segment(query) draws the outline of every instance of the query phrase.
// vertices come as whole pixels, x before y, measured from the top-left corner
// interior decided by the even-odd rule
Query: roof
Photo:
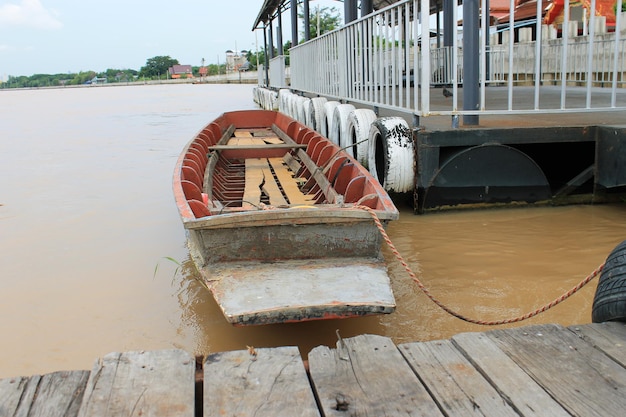
[[[536,19],[537,13],[537,0],[515,0],[514,18],[516,22],[529,19]],[[510,19],[508,0],[503,0],[507,3],[506,10],[502,13],[497,13],[491,12],[491,16],[496,18],[496,24],[508,23]],[[542,11],[542,18],[545,14],[547,9],[551,4],[553,0],[544,0],[542,3],[543,10]]]
[[[192,66],[190,65],[173,65],[170,69],[170,73],[173,74],[181,74],[192,73]]]
[[[615,26],[616,18],[613,8],[615,4],[615,0],[596,0],[596,16],[605,16],[607,25]],[[563,17],[564,0],[553,0],[552,4],[547,9],[544,20],[544,24],[562,23]],[[581,6],[586,9],[590,9],[590,0],[570,0],[570,6]]]

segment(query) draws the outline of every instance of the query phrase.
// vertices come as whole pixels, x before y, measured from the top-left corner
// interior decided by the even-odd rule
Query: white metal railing
[[[430,38],[429,0],[407,0],[395,4],[351,23],[339,29],[292,48],[290,52],[291,88],[298,91],[425,116],[435,115],[492,114],[506,112],[536,112],[626,109],[625,101],[617,102],[618,94],[626,94],[626,40],[620,38],[621,14],[617,16],[617,31],[609,33],[597,30],[594,13],[586,27],[589,33],[576,37],[567,36],[575,23],[569,22],[569,0],[565,1],[566,19],[561,26],[564,37],[550,39],[557,31],[538,22],[534,26],[535,39],[530,39],[533,28],[518,29],[520,39],[527,37],[527,41],[514,43],[510,23],[499,28],[500,35],[491,33],[485,22],[481,25],[479,53],[480,65],[480,105],[478,109],[468,110],[459,109],[458,95],[463,79],[462,35],[453,37],[452,46],[437,49]],[[518,109],[513,108],[513,88],[522,85],[534,86],[534,102],[530,108]],[[506,109],[487,107],[485,90],[496,87],[508,87],[508,105]],[[561,87],[561,102],[557,106],[540,102],[541,90],[548,85]],[[430,97],[430,86],[448,85],[455,95],[443,105]],[[577,87],[585,92],[584,105],[566,105],[566,99],[571,87]],[[592,104],[592,95],[599,92],[593,87],[606,87],[601,94],[611,93],[610,104],[605,100]],[[458,21],[457,8],[453,8],[452,22]],[[537,12],[541,13],[543,4],[538,0]],[[481,7],[486,7],[486,0],[481,0]],[[491,35],[489,45],[484,41]],[[514,22],[514,9],[510,19]],[[272,83],[271,87],[284,87]]]
[[[287,86],[286,76],[286,72],[285,55],[279,55],[279,56],[272,58],[269,63],[269,73],[270,85],[274,86],[277,88],[283,88]]]

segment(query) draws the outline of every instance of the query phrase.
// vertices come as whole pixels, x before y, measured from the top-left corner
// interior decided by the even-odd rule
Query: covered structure
[[[626,60],[620,31],[606,32],[594,12],[581,32],[574,21],[563,22],[560,32],[546,26],[544,18],[555,0],[409,0],[360,2],[360,19],[356,0],[344,0],[345,26],[302,43],[298,41],[298,5],[308,17],[308,0],[265,0],[252,29],[261,28],[271,39],[264,45],[273,45],[272,31],[278,21],[278,44],[282,45],[281,13],[292,10],[292,46],[289,51],[289,82],[284,82],[285,60],[281,55],[270,61],[268,78],[258,83],[274,96],[278,109],[299,120],[312,120],[313,113],[326,114],[320,123],[322,133],[329,132],[345,145],[370,141],[369,167],[375,170],[381,183],[392,184],[396,180],[389,168],[403,166],[388,149],[398,143],[414,145],[413,173],[416,209],[422,211],[465,204],[560,201],[591,193],[593,200],[610,199],[626,190],[626,170],[622,169],[625,152],[624,129],[591,125],[579,127],[580,120],[600,120],[592,116],[626,111],[625,77]],[[377,122],[395,118],[412,127],[411,140],[398,142],[394,136],[403,129],[387,128],[385,133],[359,141],[347,134],[350,116],[346,106],[370,115]],[[559,129],[539,127],[540,117],[547,125],[559,123]],[[451,130],[441,126],[445,117],[451,117]],[[422,42],[434,30],[437,40]],[[592,0],[592,4],[602,6],[601,0]],[[456,5],[463,3],[462,15]],[[568,155],[565,168],[562,155]]]

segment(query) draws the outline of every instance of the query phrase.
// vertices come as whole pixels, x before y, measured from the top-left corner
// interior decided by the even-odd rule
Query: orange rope
[[[378,218],[374,210],[366,206],[359,205],[354,207],[367,211],[371,215],[375,222],[378,229],[389,247],[412,279],[427,297],[439,307],[451,315],[464,321],[475,324],[490,326],[514,323],[522,321],[533,317],[548,310],[564,301],[582,288],[601,272],[604,267],[604,262],[584,279],[574,287],[556,299],[533,311],[517,317],[494,321],[486,321],[469,318],[453,310],[434,297],[410,268],[389,238],[382,224]]]

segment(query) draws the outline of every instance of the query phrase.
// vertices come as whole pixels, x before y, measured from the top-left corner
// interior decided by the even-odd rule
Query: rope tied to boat
[[[552,301],[535,310],[520,316],[501,320],[489,321],[474,319],[453,310],[431,294],[427,287],[420,280],[405,261],[389,237],[376,213],[372,208],[361,205],[356,205],[355,207],[366,211],[370,214],[383,238],[395,256],[397,260],[401,263],[405,270],[420,289],[430,300],[447,313],[459,319],[469,323],[487,326],[491,326],[515,323],[529,319],[542,313],[561,303],[580,290],[594,278],[601,273],[605,265],[604,262],[600,265],[586,277],[575,286],[565,293]]]

